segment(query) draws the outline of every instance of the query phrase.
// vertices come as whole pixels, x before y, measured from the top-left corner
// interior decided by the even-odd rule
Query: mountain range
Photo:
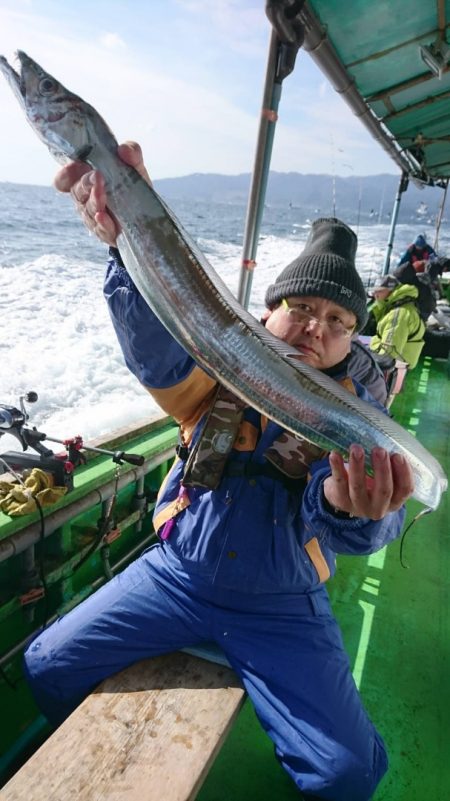
[[[269,176],[266,198],[266,204],[296,207],[312,213],[330,215],[334,208],[339,217],[339,212],[359,210],[362,216],[372,218],[374,222],[381,221],[386,222],[390,217],[399,181],[399,176],[388,174],[360,177],[344,177],[321,174],[284,173],[272,171]],[[212,202],[237,203],[247,203],[251,177],[250,173],[230,175],[196,173],[182,177],[154,180],[156,191],[169,200],[200,200]],[[407,192],[402,195],[399,220],[421,219],[425,222],[434,222],[443,196],[443,189],[431,187],[420,188],[410,181]]]

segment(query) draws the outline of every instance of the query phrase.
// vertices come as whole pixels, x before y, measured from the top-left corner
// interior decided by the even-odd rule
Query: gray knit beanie
[[[357,318],[357,329],[363,328],[368,318],[366,292],[355,265],[355,258],[357,246],[357,237],[349,227],[336,218],[321,218],[314,221],[303,251],[299,256],[282,271],[273,284],[268,287],[265,299],[266,306],[271,309],[284,298],[292,296],[316,296],[330,300],[355,314]]]

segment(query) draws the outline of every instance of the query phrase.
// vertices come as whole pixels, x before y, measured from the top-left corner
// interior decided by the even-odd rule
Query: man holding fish
[[[217,642],[246,687],[260,721],[275,745],[276,756],[305,797],[342,801],[367,801],[388,767],[384,743],[363,709],[323,583],[335,570],[335,553],[370,554],[399,536],[404,518],[403,502],[413,493],[413,472],[404,456],[373,448],[371,476],[366,473],[363,448],[355,441],[346,465],[340,453],[330,453],[290,433],[236,399],[193,361],[161,324],[137,291],[115,246],[120,227],[107,208],[103,177],[85,164],[74,162],[62,169],[55,180],[58,190],[70,191],[88,228],[111,248],[104,292],[127,364],[162,407],[180,423],[181,441],[175,463],[159,494],[154,521],[160,541],[121,574],[38,637],[30,646],[25,659],[36,699],[51,720],[60,721],[100,680],[140,659],[210,640]],[[356,235],[343,223],[333,218],[315,221],[303,252],[266,291],[266,329],[292,347],[297,358],[332,377],[365,400],[370,396],[346,375],[352,335],[364,325],[366,314],[365,292],[355,267]],[[139,146],[133,143],[120,146],[119,156],[148,180]]]

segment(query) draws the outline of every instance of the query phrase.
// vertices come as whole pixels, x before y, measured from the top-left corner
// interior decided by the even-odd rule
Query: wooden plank
[[[0,801],[149,801],[187,801],[195,797],[245,698],[245,691],[233,671],[227,668],[184,653],[176,653],[141,662],[106,680],[74,712],[0,791]]]

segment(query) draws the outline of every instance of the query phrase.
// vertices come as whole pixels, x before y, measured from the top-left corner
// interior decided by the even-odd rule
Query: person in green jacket
[[[377,353],[390,355],[394,359],[402,361],[408,364],[409,369],[415,368],[424,344],[424,335],[426,327],[420,316],[417,305],[418,291],[417,287],[409,284],[401,284],[394,275],[385,275],[373,289],[374,303],[370,310],[376,322],[376,332],[370,341],[370,349]]]

